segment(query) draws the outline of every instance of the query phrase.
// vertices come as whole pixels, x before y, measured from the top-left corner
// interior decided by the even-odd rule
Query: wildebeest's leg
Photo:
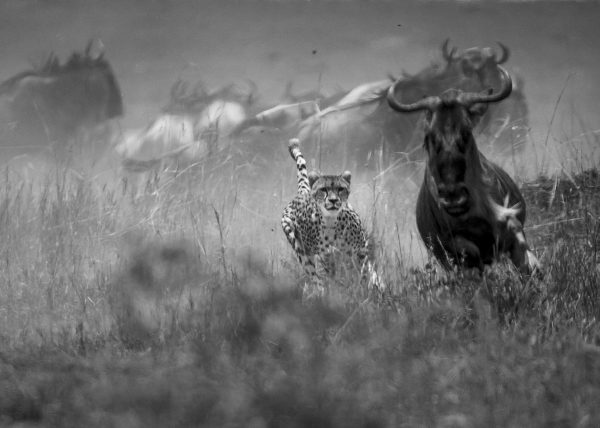
[[[524,273],[533,273],[536,271],[541,271],[541,264],[535,255],[531,250],[526,240],[521,222],[515,217],[509,217],[507,220],[506,227],[507,231],[510,235],[508,238],[512,243],[510,250],[511,258],[512,262]]]
[[[490,204],[494,211],[496,218],[500,225],[499,238],[502,242],[498,242],[505,250],[509,251],[512,261],[523,273],[532,273],[541,271],[541,265],[534,253],[531,250],[526,240],[522,223],[517,217],[521,213],[521,208],[518,204],[512,207],[508,207],[508,197],[504,201],[504,206],[496,204],[493,200],[490,200]]]
[[[469,240],[461,236],[455,236],[450,240],[449,253],[450,256],[455,258],[457,263],[464,261],[467,266],[477,266],[482,272],[484,266],[481,257],[480,251],[476,244]]]

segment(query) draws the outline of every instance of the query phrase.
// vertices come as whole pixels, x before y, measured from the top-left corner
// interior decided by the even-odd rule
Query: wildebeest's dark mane
[[[42,78],[55,78],[64,77],[68,79],[70,74],[82,72],[84,73],[89,72],[101,73],[104,77],[108,86],[108,102],[106,106],[106,114],[108,118],[119,116],[123,114],[123,109],[121,91],[109,62],[104,58],[103,53],[93,57],[90,53],[92,42],[91,40],[83,52],[73,52],[64,63],[61,63],[57,55],[53,51],[48,55],[45,61],[37,65],[32,65],[31,69],[19,73],[0,83],[0,95],[19,90],[20,85],[23,80],[29,78],[37,79]]]
[[[83,68],[90,68],[100,66],[106,66],[107,63],[102,54],[95,58],[91,56],[88,49],[84,53],[74,52],[72,53],[64,64],[61,64],[58,58],[54,52],[52,52],[48,55],[48,59],[42,64],[36,67],[31,71],[39,75],[53,76],[60,73],[74,71]]]
[[[53,52],[48,55],[46,60],[40,64],[32,66],[31,70],[26,70],[17,74],[6,80],[0,84],[0,92],[10,89],[15,83],[27,77],[33,76],[36,77],[53,77],[65,73],[76,71],[87,68],[101,67],[108,68],[110,67],[108,63],[104,58],[102,54],[94,59],[89,53],[89,48],[83,53],[75,52],[71,54],[64,64],[61,63],[57,55]]]

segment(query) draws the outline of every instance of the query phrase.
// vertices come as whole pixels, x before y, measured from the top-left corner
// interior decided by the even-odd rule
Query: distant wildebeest
[[[247,89],[234,85],[228,85],[212,91],[207,91],[199,84],[189,92],[186,82],[178,81],[171,87],[171,99],[161,113],[144,129],[127,133],[116,149],[126,170],[132,172],[141,172],[170,166],[174,163],[178,165],[189,165],[202,159],[211,154],[229,147],[231,135],[234,129],[248,117],[247,111],[254,101],[255,89],[251,84]]]
[[[249,117],[236,128],[236,134],[240,134],[245,130],[252,127],[262,127],[287,132],[293,130],[293,135],[297,134],[298,126],[305,120],[320,113],[324,109],[340,102],[350,91],[337,90],[334,94],[327,95],[315,90],[311,90],[296,94],[292,92],[292,82],[288,82],[279,104],[269,108]]]
[[[61,64],[55,55],[51,54],[44,64],[34,69],[22,72],[0,83],[0,151],[12,148],[12,153],[21,153],[35,151],[46,147],[64,148],[68,140],[77,135],[78,131],[91,129],[123,114],[123,108],[121,92],[111,66],[104,56],[103,52],[95,56],[91,55],[92,41],[82,53],[73,53],[66,62]]]
[[[381,94],[393,83],[391,79],[366,83],[350,90],[338,93],[323,102],[319,100],[308,100],[287,104],[280,104],[259,113],[247,120],[238,127],[238,133],[252,126],[259,126],[277,129],[292,136],[298,136],[312,158],[318,157],[323,160],[323,165],[317,165],[317,169],[325,166],[333,170],[343,168],[349,169],[359,163],[356,159],[367,158],[355,152],[362,150],[370,151],[379,143],[380,137],[374,143],[373,133],[379,137],[385,130],[380,120],[371,121],[371,117],[378,116],[375,112],[378,106],[382,105],[392,113]],[[348,130],[352,138],[345,138],[344,130]],[[342,147],[344,154],[339,153]]]
[[[501,103],[490,105],[487,112],[477,126],[476,130],[487,142],[486,152],[496,155],[504,156],[522,152],[526,145],[529,129],[529,112],[523,88],[523,80],[517,77],[513,82],[513,89],[509,97]],[[500,83],[501,75],[497,66],[507,62],[510,56],[510,50],[504,45],[498,42],[500,49],[499,55],[490,47],[472,47],[458,53],[456,48],[448,49],[448,39],[442,46],[442,54],[448,69],[455,69],[454,73],[464,75],[461,84],[454,87],[466,91],[477,92],[490,87],[497,88]]]
[[[501,254],[508,254],[515,265],[525,271],[532,271],[538,264],[525,239],[523,228],[526,216],[525,202],[516,184],[504,170],[486,158],[478,149],[473,133],[473,129],[489,104],[498,102],[508,97],[512,89],[512,83],[509,73],[499,66],[500,74],[500,88],[496,91],[472,92],[450,89],[437,96],[431,96],[409,104],[397,99],[394,84],[388,91],[387,100],[391,108],[402,113],[425,111],[424,147],[426,152],[426,167],[416,206],[417,227],[423,240],[444,267],[449,268],[455,264],[483,269],[484,265],[489,264]]]

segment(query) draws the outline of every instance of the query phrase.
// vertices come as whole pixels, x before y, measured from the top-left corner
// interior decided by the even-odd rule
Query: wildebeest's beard
[[[447,213],[452,216],[459,216],[468,213],[474,202],[468,185],[479,185],[475,182],[479,165],[478,151],[471,130],[473,119],[466,108],[454,105],[442,108],[435,112],[426,116],[428,122],[425,140],[425,148],[428,156],[427,171],[431,179],[429,183],[431,194],[436,196],[438,205]]]

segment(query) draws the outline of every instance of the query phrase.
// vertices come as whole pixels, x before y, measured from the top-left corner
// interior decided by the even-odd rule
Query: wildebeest
[[[140,172],[168,166],[172,163],[188,165],[229,146],[229,140],[234,129],[247,118],[247,111],[255,96],[253,86],[247,91],[235,85],[228,85],[210,92],[206,90],[199,84],[190,92],[184,82],[178,81],[171,87],[171,99],[160,115],[153,120],[145,129],[128,132],[115,150],[121,157],[124,168],[131,172]]]
[[[402,113],[425,111],[424,147],[426,152],[426,167],[416,206],[417,227],[424,241],[444,267],[449,268],[455,264],[483,269],[484,265],[489,264],[501,254],[508,254],[515,265],[523,270],[533,270],[539,263],[528,247],[523,230],[526,214],[525,202],[516,184],[504,170],[486,158],[478,149],[472,130],[490,103],[499,102],[510,95],[512,88],[512,81],[507,71],[497,65],[500,72],[500,88],[496,91],[472,92],[450,89],[437,96],[431,96],[410,104],[404,103],[396,98],[395,84],[388,91],[387,100],[391,108]]]
[[[0,83],[0,148],[7,150],[12,147],[14,154],[37,150],[46,147],[64,147],[66,141],[75,136],[80,130],[89,129],[123,114],[123,108],[121,92],[111,66],[102,52],[95,56],[91,55],[92,41],[82,53],[74,52],[65,63],[61,63],[55,54],[51,54],[44,64],[36,68],[22,72]]]

